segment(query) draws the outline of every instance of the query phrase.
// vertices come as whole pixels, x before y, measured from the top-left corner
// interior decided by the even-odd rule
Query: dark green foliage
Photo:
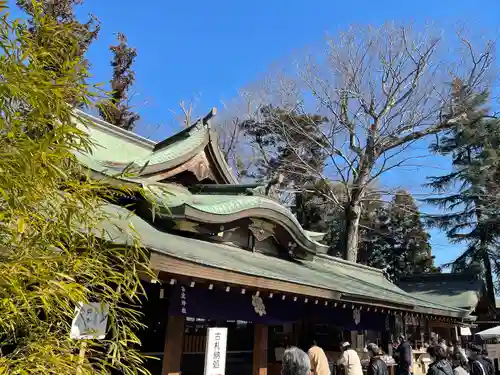
[[[86,68],[82,71],[87,71],[89,67],[89,62],[85,60],[84,55],[90,45],[97,37],[100,29],[100,25],[97,19],[91,15],[89,19],[84,23],[80,23],[77,19],[74,13],[73,7],[81,4],[84,0],[53,0],[47,1],[17,0],[16,4],[31,17],[28,20],[28,30],[34,36],[33,41],[38,44],[41,48],[46,48],[52,50],[52,55],[47,55],[44,59],[40,61],[44,69],[49,70],[55,73],[55,80],[63,76],[65,68],[59,65],[60,61],[65,61],[67,55],[75,59],[79,59],[80,65]],[[46,36],[36,20],[34,15],[38,15],[52,19],[60,25],[72,31],[71,39],[66,36],[64,41],[59,40],[58,49],[53,48],[53,38]],[[84,103],[78,101],[77,98],[67,97],[66,102],[80,107],[84,107]],[[80,75],[79,79],[86,80],[87,76]],[[23,110],[29,110],[27,107]]]
[[[343,185],[339,183],[327,182],[320,181],[313,185],[311,184],[307,185],[303,192],[297,193],[295,199],[295,213],[299,221],[304,228],[311,231],[325,233],[324,243],[329,245],[329,255],[342,256],[341,234],[345,224],[343,208],[329,199],[331,192],[342,198]]]
[[[346,216],[345,207],[348,201],[345,191],[346,187],[340,183],[318,183],[307,192],[302,194],[303,216],[301,222],[305,229],[320,232],[327,233],[324,240],[330,247],[329,254],[338,257],[343,257],[345,250],[345,239],[344,235],[346,227]],[[358,262],[367,264],[369,250],[366,245],[372,226],[378,211],[382,205],[381,197],[377,192],[370,189],[363,200],[361,217],[360,222],[360,237],[359,252]],[[331,194],[335,195],[339,201],[338,204],[330,199]]]
[[[74,6],[82,4],[84,0],[51,0],[47,1],[39,1],[35,2],[37,8],[36,13],[49,17],[60,24],[68,26],[73,30],[73,34],[77,41],[77,47],[74,51],[75,57],[82,57],[85,53],[91,44],[97,37],[99,32],[100,26],[97,18],[91,15],[89,19],[84,23],[80,23],[76,18],[74,11]],[[35,12],[34,4],[33,0],[17,0],[16,4],[30,16],[29,24],[31,32],[37,33],[37,25],[33,19]]]
[[[379,193],[372,189],[366,195],[363,201],[360,225],[360,238],[358,252],[358,262],[378,268],[383,270],[387,278],[394,281],[403,276],[420,273],[437,272],[438,270],[434,267],[429,240],[430,237],[422,223],[421,216],[414,198],[407,191],[398,191],[390,203],[385,203]],[[302,210],[297,216],[306,229],[326,233],[324,241],[330,248],[329,253],[334,256],[342,257],[345,246],[343,234],[345,230],[345,211],[327,199],[327,191],[334,191],[337,197],[342,197],[343,185],[338,183],[331,183],[327,186],[319,184],[310,187],[309,192],[301,195]],[[345,205],[348,199],[343,199]]]
[[[432,215],[428,217],[429,224],[445,231],[450,241],[464,244],[468,247],[453,263],[454,270],[459,271],[478,261],[482,263],[489,291],[493,297],[493,286],[490,257],[496,258],[496,246],[499,235],[499,225],[500,221],[499,208],[500,199],[498,185],[500,173],[500,120],[486,116],[485,104],[488,96],[485,92],[477,94],[469,92],[467,86],[455,80],[453,102],[455,106],[466,109],[468,113],[468,121],[462,121],[455,127],[442,135],[432,147],[432,151],[441,155],[451,157],[453,168],[451,173],[437,177],[430,177],[429,186],[442,195],[428,199],[426,201],[448,212],[440,215]]]
[[[132,130],[135,124],[141,117],[130,109],[129,103],[128,92],[135,81],[135,73],[132,69],[132,65],[137,55],[135,48],[128,47],[126,36],[118,32],[117,38],[120,44],[109,47],[114,56],[111,64],[113,68],[113,77],[110,82],[112,91],[110,99],[100,104],[100,114],[103,119],[112,124],[120,127],[126,130]]]
[[[318,129],[328,119],[319,115],[298,113],[292,109],[280,108],[268,105],[261,108],[256,117],[240,122],[239,126],[249,139],[257,157],[255,170],[246,171],[245,175],[260,180],[270,179],[281,173],[284,177],[283,184],[288,187],[299,186],[306,183],[313,184],[318,182],[317,177],[318,171],[322,170],[327,156],[325,152],[326,140],[324,136]]]
[[[362,239],[361,248],[361,253],[365,255],[364,263],[384,270],[388,279],[395,281],[404,276],[422,273],[435,272],[429,241],[430,236],[426,231],[420,217],[420,213],[413,197],[407,191],[400,191],[395,194],[390,204],[377,207],[370,223],[371,228],[365,230],[366,236]]]

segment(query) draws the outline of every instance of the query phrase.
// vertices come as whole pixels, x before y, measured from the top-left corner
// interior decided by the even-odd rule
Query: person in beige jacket
[[[361,364],[360,359],[356,351],[352,349],[349,342],[345,342],[341,344],[341,351],[342,353],[340,358],[338,361],[338,365],[343,367],[346,375],[363,375],[362,367]]]
[[[328,362],[326,355],[323,350],[323,349],[318,346],[314,339],[311,346],[308,351],[308,355],[310,360],[311,366],[311,375],[330,375],[330,370]]]

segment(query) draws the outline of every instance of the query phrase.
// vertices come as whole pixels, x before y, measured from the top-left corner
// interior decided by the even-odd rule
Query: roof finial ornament
[[[207,124],[212,118],[216,116],[217,112],[217,108],[216,107],[212,107],[212,108],[208,114],[202,119],[203,124]]]

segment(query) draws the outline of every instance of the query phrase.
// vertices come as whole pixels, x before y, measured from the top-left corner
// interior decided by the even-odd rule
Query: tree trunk
[[[487,249],[483,254],[483,263],[485,271],[485,277],[488,296],[490,300],[494,305],[495,303],[495,298],[494,285],[492,276],[492,272],[490,258],[488,254],[488,253]]]
[[[476,201],[476,207],[481,207],[478,209],[476,209],[476,217],[479,223],[483,223],[480,226],[480,234],[479,238],[480,242],[480,252],[483,264],[484,270],[485,276],[484,274],[488,296],[492,304],[495,305],[495,293],[490,259],[488,249],[488,225],[484,223],[488,222],[487,221],[482,213],[483,204],[479,201]]]
[[[359,235],[359,225],[361,214],[361,202],[357,200],[352,202],[346,207],[345,212],[345,217],[346,221],[345,230],[344,242],[345,250],[345,259],[352,262],[357,262]]]
[[[495,295],[493,279],[492,272],[491,263],[488,251],[487,243],[485,239],[486,235],[482,233],[480,243],[482,259],[485,275],[485,279],[488,297],[493,304],[495,304]]]
[[[364,197],[369,174],[373,166],[369,163],[362,163],[362,164],[358,171],[358,176],[353,182],[353,188],[350,195],[348,204],[345,209],[345,229],[344,244],[343,242],[345,253],[344,258],[349,261],[353,262],[357,262],[359,243],[359,227],[362,210],[362,201]]]
[[[296,215],[297,219],[303,228],[306,224],[305,221],[306,221],[304,215],[304,205],[303,192],[297,192],[295,195],[295,203]]]

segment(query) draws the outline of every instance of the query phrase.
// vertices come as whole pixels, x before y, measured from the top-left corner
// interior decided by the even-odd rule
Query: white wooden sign
[[[488,352],[488,357],[492,359],[500,359],[500,344],[486,344],[486,348]]]
[[[470,336],[472,335],[471,331],[469,327],[460,327],[460,335],[463,336]]]
[[[228,328],[208,328],[206,346],[204,375],[224,375],[225,373],[226,356],[227,336]]]
[[[108,306],[97,302],[93,302],[88,304],[80,303],[75,310],[75,316],[72,322],[70,337],[77,340],[88,339],[105,339],[108,316]]]

